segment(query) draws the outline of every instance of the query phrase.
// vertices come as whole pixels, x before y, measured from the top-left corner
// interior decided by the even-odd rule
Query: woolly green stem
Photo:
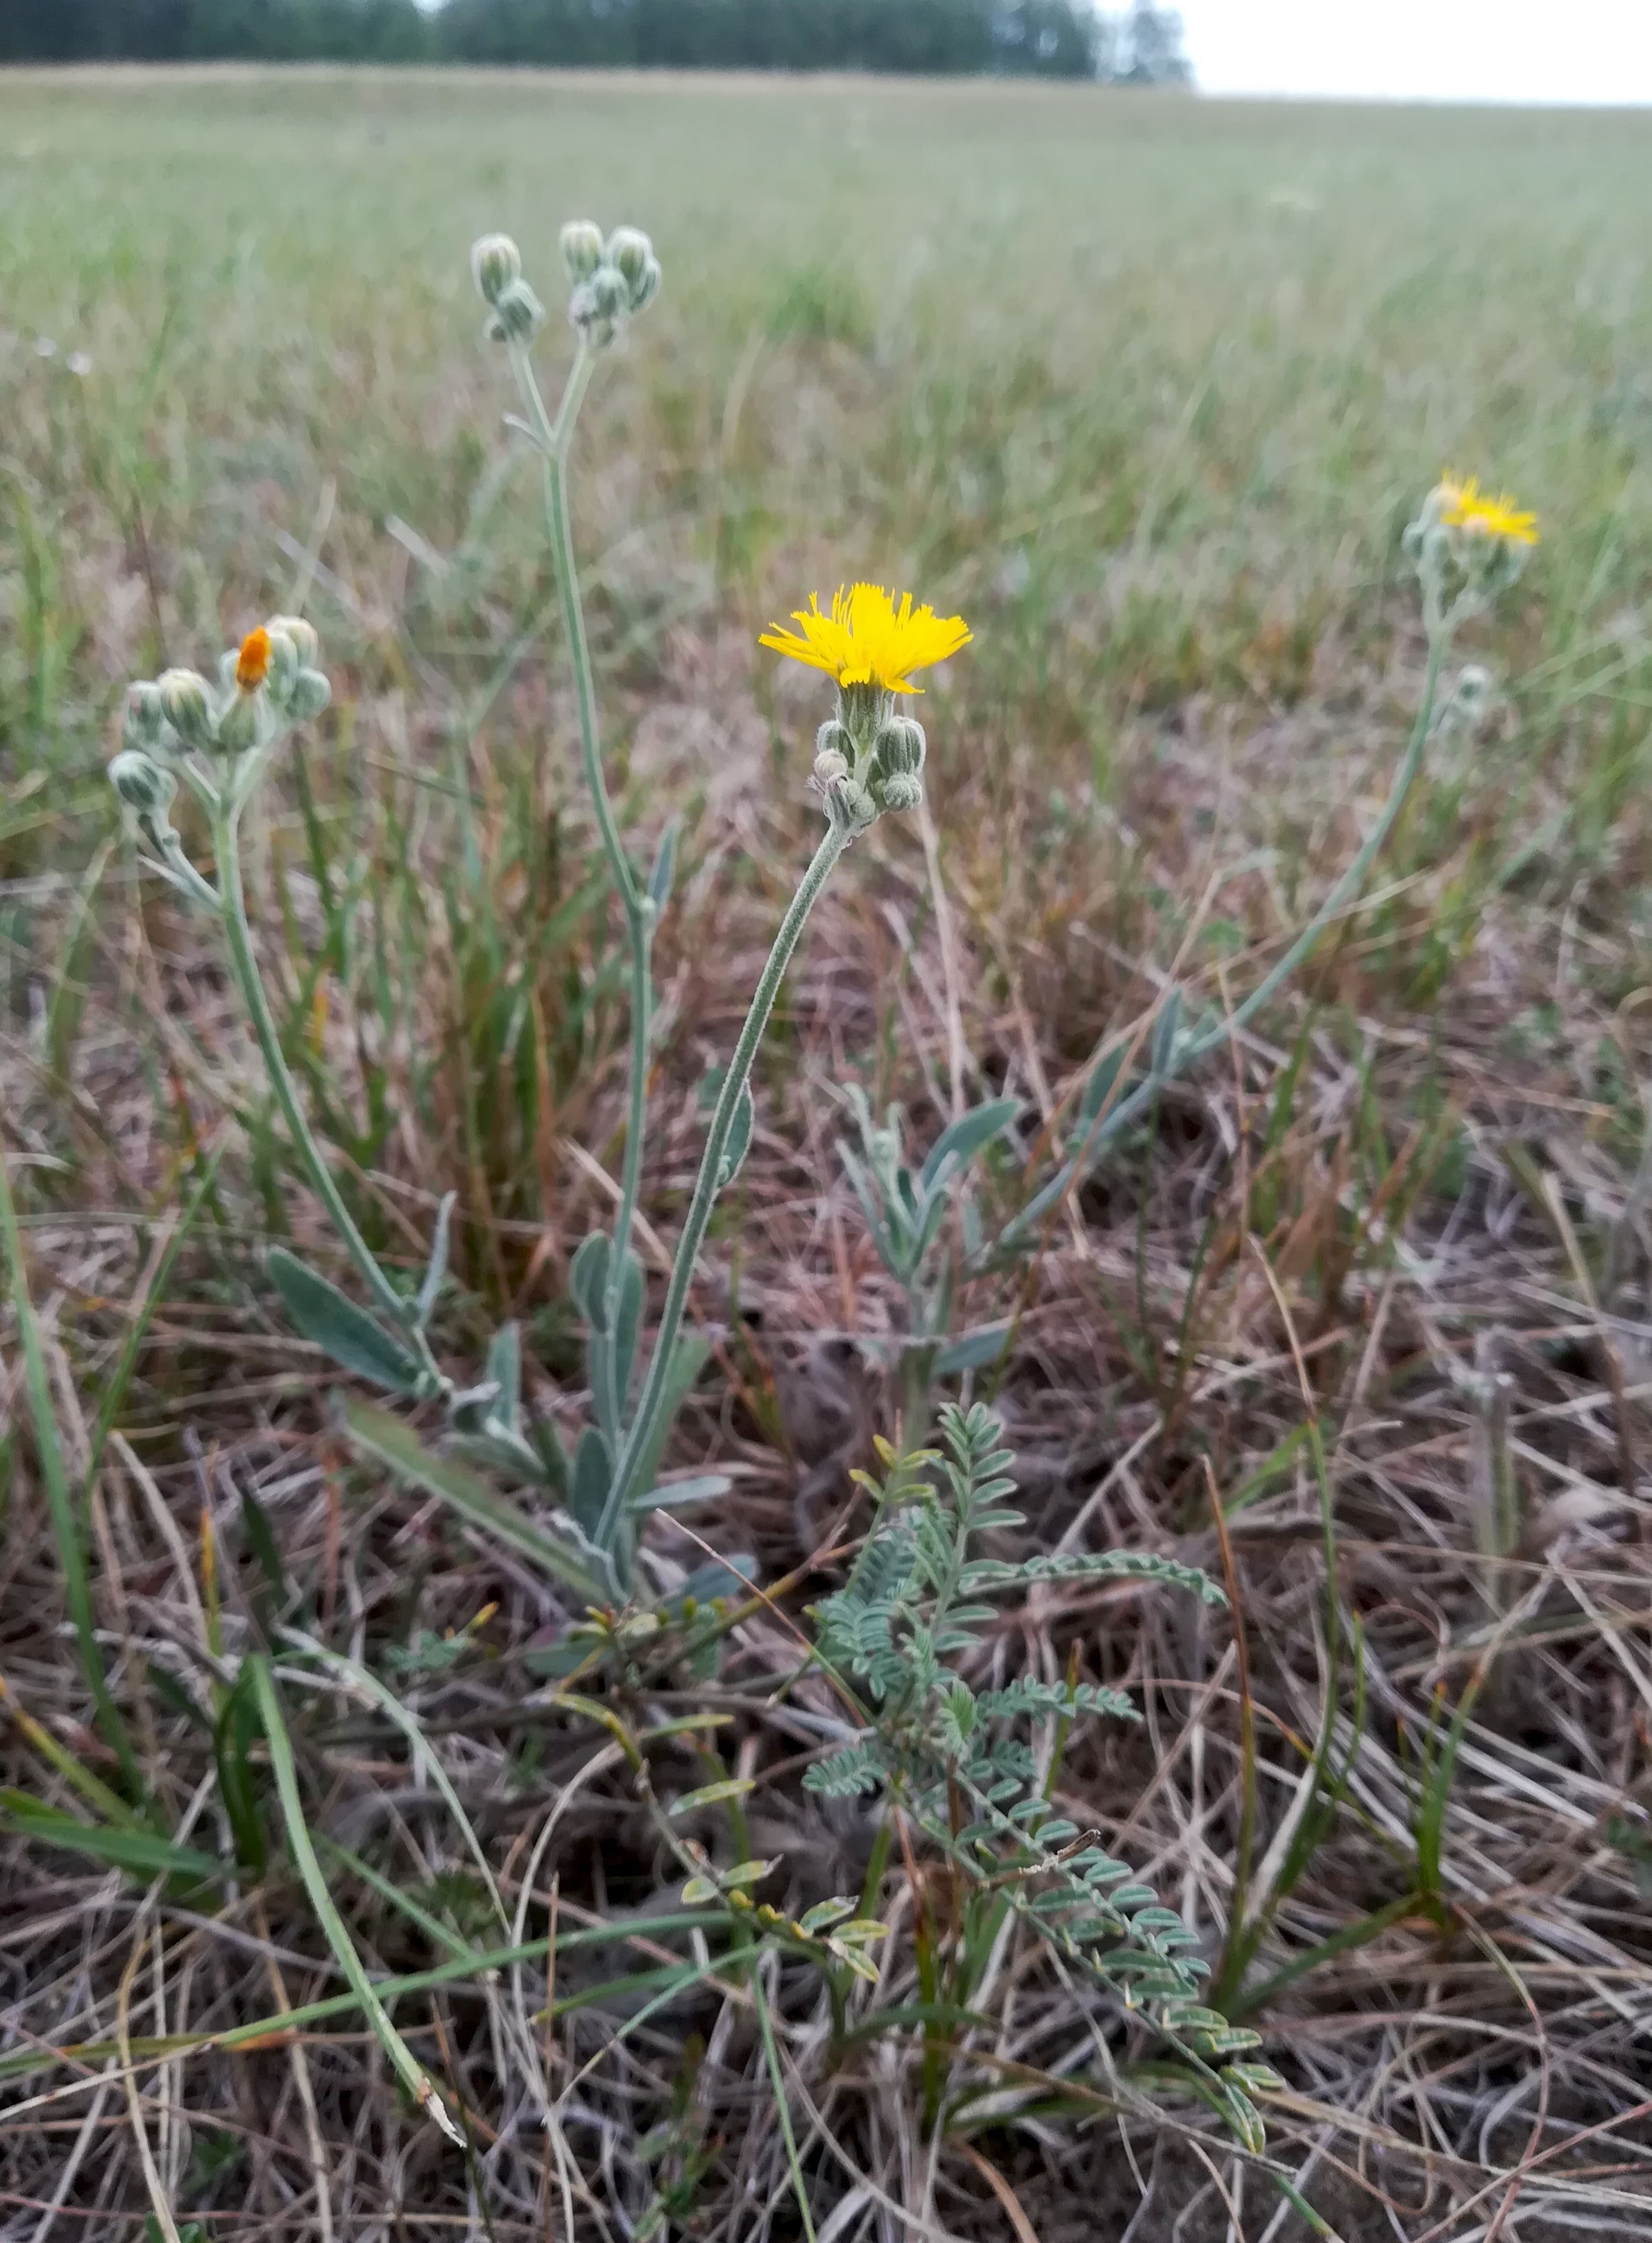
[[[719,1186],[719,1173],[739,1100],[748,1083],[757,1050],[806,919],[854,831],[835,818],[821,839],[777,933],[723,1080],[709,1129],[692,1198],[675,1257],[660,1325],[635,1420],[623,1447],[596,1536],[599,1547],[610,1548],[641,1458],[647,1453],[664,1396],[672,1354],[684,1315],[692,1273]]]
[[[1088,1167],[1100,1149],[1154,1102],[1164,1086],[1231,1038],[1255,1016],[1309,955],[1324,930],[1360,891],[1370,868],[1390,836],[1420,770],[1433,725],[1440,669],[1449,650],[1450,630],[1444,627],[1432,637],[1424,696],[1399,770],[1375,827],[1304,931],[1260,983],[1238,1007],[1173,1052],[1163,1068],[1156,1068],[1091,1129],[1077,1158],[1069,1162],[1028,1209],[1000,1234],[999,1247],[1011,1247],[1064,1190],[1082,1163]]]
[[[285,1058],[253,946],[239,859],[239,799],[214,821],[214,841],[221,891],[220,909],[232,967],[254,1030],[268,1074],[293,1142],[315,1191],[377,1307],[416,1350],[421,1370],[439,1391],[449,1385],[435,1361],[411,1303],[396,1290],[361,1234],[314,1139]]]
[[[525,346],[512,346],[511,360],[533,439],[543,460],[546,520],[574,674],[583,766],[604,852],[624,914],[630,959],[630,1061],[628,1120],[618,1212],[607,1280],[610,1328],[617,1322],[629,1242],[639,1196],[651,1025],[651,944],[655,916],[653,900],[642,892],[618,831],[603,769],[595,681],[580,596],[567,482],[568,455],[577,415],[594,367],[596,352],[583,335],[554,423],[548,415]],[[624,1395],[598,1398],[614,1432],[624,1411]]]

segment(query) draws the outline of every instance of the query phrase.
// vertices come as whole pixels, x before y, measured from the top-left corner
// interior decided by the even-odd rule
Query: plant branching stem
[[[236,802],[214,820],[214,840],[221,891],[220,911],[232,965],[273,1088],[293,1143],[328,1216],[378,1308],[417,1351],[421,1368],[440,1390],[448,1386],[415,1318],[415,1306],[396,1290],[361,1234],[315,1141],[284,1054],[252,942],[239,858],[239,805]]]
[[[642,890],[617,828],[602,764],[596,688],[580,595],[567,482],[568,455],[576,421],[594,367],[596,352],[583,336],[555,420],[548,415],[526,347],[512,346],[511,360],[534,440],[543,457],[547,524],[574,676],[584,772],[610,872],[624,914],[630,953],[630,1056],[629,1109],[619,1204],[607,1285],[610,1329],[617,1320],[630,1236],[639,1196],[651,1027],[651,945],[655,917],[654,903]],[[616,1394],[610,1403],[616,1422],[623,1415],[625,1397]]]
[[[1186,1072],[1247,1024],[1305,960],[1325,927],[1358,893],[1399,818],[1420,770],[1433,723],[1440,670],[1449,649],[1450,632],[1444,628],[1432,638],[1423,698],[1402,762],[1377,824],[1306,927],[1253,991],[1236,1008],[1176,1049],[1164,1067],[1156,1069],[1109,1111],[1089,1132],[1081,1151],[1038,1196],[1040,1211],[1070,1182],[1081,1163],[1088,1166],[1103,1146],[1149,1108],[1168,1081]],[[1001,1237],[1000,1245],[1012,1246],[1028,1217],[1025,1215],[1014,1220]]]
[[[811,910],[852,837],[852,830],[834,821],[822,838],[777,932],[723,1081],[710,1126],[693,1195],[674,1261],[659,1329],[633,1425],[623,1447],[596,1537],[600,1547],[609,1547],[641,1458],[647,1453],[656,1418],[662,1407],[676,1341],[684,1310],[691,1276],[718,1191],[720,1169],[738,1102],[748,1084],[756,1053],[776,1000],[781,981]]]

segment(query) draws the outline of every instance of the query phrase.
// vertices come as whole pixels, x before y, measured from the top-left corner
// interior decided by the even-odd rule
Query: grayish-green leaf
[[[648,893],[657,913],[663,912],[671,891],[678,834],[678,822],[674,819],[668,823],[662,835],[655,861],[649,879]]]
[[[1176,1051],[1183,1013],[1183,995],[1179,986],[1172,986],[1164,997],[1153,1028],[1150,1050],[1151,1068],[1156,1075],[1167,1076],[1170,1071]]]
[[[434,1309],[448,1265],[451,1218],[458,1195],[450,1189],[441,1200],[427,1269],[417,1296],[415,1309],[415,1321],[421,1330],[428,1324]]]
[[[497,1388],[496,1397],[487,1410],[487,1418],[515,1435],[520,1422],[520,1329],[514,1320],[499,1327],[490,1344],[486,1363],[486,1379]]]
[[[941,1377],[954,1376],[984,1366],[997,1359],[1011,1330],[1010,1323],[1003,1322],[981,1327],[947,1344],[937,1352],[934,1366],[935,1375]]]
[[[369,1404],[351,1398],[344,1405],[341,1419],[354,1447],[444,1502],[466,1524],[505,1543],[577,1592],[585,1603],[605,1603],[610,1589],[590,1559],[563,1539],[549,1532],[502,1499],[476,1474],[456,1458],[435,1455],[401,1421]]]
[[[725,1473],[702,1474],[655,1486],[644,1493],[630,1498],[630,1509],[641,1512],[662,1510],[677,1510],[726,1495],[731,1490],[733,1483]]]
[[[596,1532],[612,1482],[614,1458],[609,1442],[599,1428],[589,1425],[582,1434],[576,1453],[569,1499],[569,1509],[577,1525],[588,1535]]]
[[[266,1267],[293,1323],[301,1336],[318,1345],[345,1369],[390,1391],[410,1395],[419,1389],[418,1364],[399,1341],[385,1332],[376,1321],[330,1283],[282,1247],[275,1247],[268,1254]]]
[[[989,1101],[961,1116],[942,1133],[923,1163],[920,1180],[926,1194],[955,1180],[970,1162],[991,1140],[1015,1122],[1021,1111],[1021,1101],[1005,1098]]]
[[[570,1267],[570,1280],[571,1293],[588,1326],[599,1332],[607,1330],[606,1297],[611,1244],[605,1234],[599,1232],[587,1236],[577,1250]]]
[[[644,1274],[639,1259],[628,1249],[622,1275],[619,1301],[613,1337],[611,1370],[616,1411],[620,1419],[624,1418],[635,1364],[644,1299]]]
[[[718,1189],[725,1189],[736,1176],[749,1150],[754,1127],[754,1108],[749,1083],[742,1087],[737,1099],[718,1171]]]

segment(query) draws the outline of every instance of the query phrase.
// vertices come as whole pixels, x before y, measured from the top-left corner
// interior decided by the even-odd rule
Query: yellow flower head
[[[250,694],[264,683],[269,672],[272,655],[272,644],[269,631],[260,625],[247,634],[240,644],[235,667],[236,683],[242,693]]]
[[[970,642],[972,634],[961,617],[939,618],[927,604],[914,611],[911,594],[902,594],[898,608],[892,595],[880,586],[858,583],[849,589],[838,588],[829,616],[821,612],[813,595],[809,610],[793,612],[800,634],[777,628],[760,635],[759,644],[831,675],[841,687],[873,684],[893,694],[920,691],[910,683],[913,671],[944,660]]]
[[[1477,480],[1448,474],[1442,476],[1438,493],[1443,503],[1439,518],[1443,524],[1528,548],[1538,543],[1537,517],[1534,512],[1519,510],[1509,493],[1494,498],[1481,491]]]

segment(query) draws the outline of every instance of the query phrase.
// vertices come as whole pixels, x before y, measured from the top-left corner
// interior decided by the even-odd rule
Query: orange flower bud
[[[272,653],[270,634],[260,625],[247,634],[241,643],[235,667],[236,684],[242,692],[250,694],[264,683],[269,670]]]

